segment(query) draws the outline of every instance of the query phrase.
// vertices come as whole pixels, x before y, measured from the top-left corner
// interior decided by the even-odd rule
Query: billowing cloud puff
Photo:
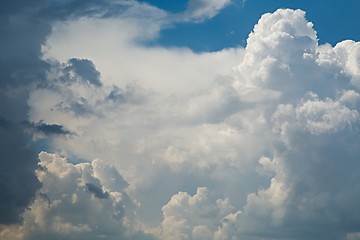
[[[36,174],[42,185],[37,194],[36,198],[26,211],[24,215],[24,224],[18,230],[17,235],[25,239],[62,239],[66,238],[73,239],[113,239],[126,238],[132,234],[137,234],[135,230],[131,233],[132,225],[131,221],[136,205],[136,203],[131,200],[125,191],[127,184],[115,168],[107,164],[100,160],[94,160],[88,163],[82,163],[74,164],[70,163],[65,159],[53,154],[42,152],[39,155],[40,162],[39,163],[40,168]],[[15,239],[16,235],[7,238]],[[4,237],[7,237],[6,232],[3,232]]]
[[[332,66],[337,72],[340,68],[345,74],[351,78],[351,83],[357,87],[359,87],[359,76],[360,72],[359,65],[359,50],[360,46],[359,42],[355,42],[351,40],[346,40],[339,43],[333,48],[329,45],[319,46],[321,47],[319,52],[320,56],[318,60],[320,64]]]
[[[206,187],[197,188],[196,194],[192,196],[184,192],[180,192],[172,197],[168,203],[162,208],[164,219],[161,224],[161,239],[167,239],[232,239],[227,237],[226,229],[222,229],[231,221],[234,221],[239,212],[235,212],[228,199],[213,199],[213,198]]]
[[[246,53],[243,63],[239,67],[239,72],[245,76],[252,76],[251,83],[260,88],[265,86],[281,93],[279,100],[270,105],[277,107],[269,115],[274,134],[271,159],[265,158],[260,159],[261,166],[274,174],[269,187],[248,195],[239,223],[241,232],[266,238],[274,238],[311,239],[340,239],[345,237],[348,232],[354,232],[358,230],[349,228],[349,222],[358,226],[360,218],[353,212],[359,197],[357,177],[360,166],[357,157],[359,153],[357,149],[359,129],[359,96],[356,84],[356,70],[350,70],[348,64],[353,61],[348,51],[354,49],[355,43],[347,41],[339,44],[333,48],[326,46],[317,47],[316,37],[311,24],[306,22],[301,11],[279,10],[271,15],[264,15],[250,36],[247,48],[255,42],[259,44],[254,52],[250,51]],[[261,75],[251,75],[252,69],[249,59],[256,59]],[[275,27],[276,31],[266,32]],[[256,38],[259,30],[259,39]]]

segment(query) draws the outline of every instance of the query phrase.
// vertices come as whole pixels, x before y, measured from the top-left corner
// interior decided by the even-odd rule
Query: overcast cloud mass
[[[190,0],[183,12],[171,13],[146,3],[137,1],[23,0],[0,2],[0,155],[0,240],[82,239],[195,240],[201,239],[234,240],[292,239],[360,240],[360,43],[350,40],[341,41],[335,45],[319,44],[316,27],[302,10],[280,9],[263,15],[250,33],[245,46],[209,52],[197,52],[185,47],[163,47],[154,43],[164,29],[175,28],[177,24],[200,24],[215,17],[233,2],[226,0]]]

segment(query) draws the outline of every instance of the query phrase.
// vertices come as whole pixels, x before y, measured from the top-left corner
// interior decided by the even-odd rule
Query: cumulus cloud
[[[356,236],[357,228],[347,229],[350,223],[357,225],[358,217],[349,210],[359,199],[356,178],[359,167],[356,160],[358,142],[356,138],[359,124],[359,95],[357,85],[356,42],[346,41],[333,47],[326,45],[319,46],[313,24],[307,21],[302,10],[279,10],[274,13],[263,15],[250,35],[245,49],[227,50],[209,54],[195,54],[188,50],[145,47],[138,43],[136,33],[129,38],[118,33],[119,45],[111,49],[113,53],[105,57],[95,50],[85,54],[86,46],[93,46],[92,40],[81,39],[77,33],[80,25],[103,30],[104,41],[100,36],[97,41],[106,43],[112,26],[100,28],[104,22],[85,20],[75,21],[72,26],[58,25],[58,30],[74,44],[65,46],[58,40],[56,29],[47,43],[51,47],[46,53],[48,58],[54,57],[66,64],[68,58],[92,59],[101,75],[102,86],[94,86],[85,82],[57,83],[56,87],[34,90],[28,102],[31,107],[30,118],[34,121],[57,122],[78,133],[71,140],[53,139],[53,143],[66,153],[85,158],[100,156],[119,167],[130,184],[129,193],[140,202],[140,220],[162,239],[172,232],[179,239],[217,238],[222,239],[250,239],[265,238],[316,239],[323,237],[334,239]],[[119,73],[105,67],[121,58],[121,48],[135,58],[119,65]],[[142,64],[143,56],[154,56],[167,60],[169,65],[162,66],[153,61]],[[92,111],[85,115],[71,107],[75,98]],[[106,197],[106,192],[90,184],[88,190],[95,196]],[[223,215],[217,199],[233,203]],[[168,67],[179,66],[178,55],[187,60],[178,71],[173,67],[167,76]],[[63,74],[63,68],[53,64],[52,76],[56,78],[56,72]],[[201,206],[206,206],[204,212],[196,212],[202,207],[194,207],[198,201]],[[201,75],[205,63],[210,75]],[[208,209],[214,216],[202,218]],[[195,69],[200,75],[183,70]],[[50,100],[45,104],[39,100],[45,97]],[[209,195],[208,189],[215,193],[218,198]],[[138,71],[126,69],[135,65]],[[200,83],[192,84],[195,77]],[[114,54],[114,49],[119,49],[119,54]],[[324,231],[329,225],[333,230]],[[163,80],[156,82],[158,75]],[[137,75],[144,71],[147,75]],[[192,196],[189,192],[198,191]]]
[[[2,224],[19,223],[15,225],[0,227],[0,237],[6,239],[102,239],[170,239],[243,239],[357,239],[359,235],[359,164],[357,159],[359,155],[359,43],[348,40],[334,46],[318,44],[316,32],[301,10],[282,9],[263,15],[249,37],[245,48],[223,50],[211,53],[195,53],[188,49],[154,47],[142,43],[157,37],[161,29],[168,26],[163,20],[174,21],[171,14],[151,6],[133,1],[105,1],[101,4],[95,1],[50,1],[47,14],[39,10],[40,2],[24,5],[29,11],[17,11],[18,6],[9,5],[9,12],[16,12],[27,37],[28,14],[35,12],[47,19],[29,44],[29,59],[14,59],[26,67],[3,67],[1,98],[9,104],[0,104],[0,129],[5,137],[1,141],[2,161],[2,185],[1,212],[6,212],[0,219]],[[230,1],[189,1],[188,8],[182,15],[182,21],[202,21],[216,15]],[[74,164],[56,154],[42,152],[37,158],[22,130],[27,125],[33,135],[41,133],[52,149],[79,163]],[[5,39],[2,46],[12,45]]]
[[[242,232],[267,238],[274,238],[309,239],[343,239],[349,230],[345,222],[358,223],[359,219],[352,212],[348,206],[353,206],[359,197],[355,189],[359,187],[354,177],[348,177],[357,175],[359,167],[355,147],[358,143],[355,137],[358,133],[359,117],[358,109],[357,88],[353,80],[356,74],[349,71],[346,64],[349,60],[346,54],[333,54],[342,44],[352,48],[353,42],[340,43],[332,49],[328,46],[317,46],[316,36],[311,24],[305,21],[303,11],[279,10],[271,15],[264,15],[250,36],[247,48],[254,42],[252,37],[272,27],[278,29],[260,37],[261,44],[260,59],[256,52],[243,59],[256,57],[261,69],[264,65],[268,73],[273,69],[283,72],[281,76],[273,74],[255,76],[259,87],[266,86],[280,92],[280,99],[272,105],[276,107],[270,117],[275,135],[271,158],[262,158],[259,163],[274,174],[268,188],[260,190],[256,193],[249,194],[239,224]],[[283,54],[281,49],[271,52],[279,43],[288,52]],[[239,67],[240,72],[248,67],[242,63]],[[329,70],[331,64],[337,71]],[[263,59],[274,58],[269,62]],[[329,60],[330,52],[334,58]],[[332,230],[322,231],[326,228]],[[300,70],[305,73],[300,75]]]
[[[206,187],[200,187],[192,197],[188,193],[180,192],[173,196],[167,204],[162,209],[164,218],[161,224],[161,239],[167,239],[171,238],[174,239],[232,239],[227,237],[226,229],[223,229],[236,216],[240,212],[235,212],[228,199],[213,199],[213,198]]]
[[[136,229],[131,226],[131,217],[137,204],[130,199],[125,190],[128,185],[114,167],[107,164],[100,160],[93,160],[92,162],[73,164],[58,155],[41,152],[39,155],[40,162],[39,163],[40,168],[36,174],[42,185],[38,192],[34,201],[25,212],[24,217],[24,224],[18,228],[11,238],[15,240],[18,235],[22,239],[59,239],[67,238],[72,239],[117,239],[121,238],[124,239],[134,234],[138,234]],[[4,236],[10,233],[2,232]]]

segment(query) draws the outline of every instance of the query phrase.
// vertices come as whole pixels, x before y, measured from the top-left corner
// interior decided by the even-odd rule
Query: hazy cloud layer
[[[134,1],[115,1],[113,10],[107,0],[101,6],[96,2],[70,1],[66,4],[60,3],[61,17],[69,16],[69,21],[50,24],[46,34],[42,34],[35,55],[42,83],[26,88],[25,95],[9,95],[4,91],[1,97],[11,99],[11,106],[23,106],[22,114],[12,114],[5,104],[1,108],[0,129],[12,139],[11,133],[23,134],[19,127],[26,121],[32,127],[33,141],[38,140],[38,131],[57,154],[40,152],[38,164],[32,150],[25,154],[5,146],[11,141],[2,142],[1,150],[6,149],[3,156],[14,156],[14,160],[1,162],[5,167],[7,163],[14,163],[10,172],[16,173],[3,178],[18,180],[17,173],[27,173],[29,186],[22,187],[30,192],[19,191],[20,185],[9,185],[4,180],[4,209],[14,202],[12,193],[25,199],[13,207],[3,220],[2,224],[19,223],[0,227],[0,237],[7,239],[102,239],[170,239],[231,239],[359,239],[360,223],[358,204],[360,200],[359,125],[360,44],[351,40],[340,42],[336,46],[324,45],[319,46],[313,24],[307,21],[303,11],[284,9],[263,15],[248,38],[246,48],[226,49],[211,53],[195,53],[188,49],[172,49],[145,46],[144,40],[154,39],[165,25],[163,19],[172,19],[169,13]],[[215,16],[229,1],[190,1],[183,20],[200,21]],[[32,156],[29,166],[18,168],[21,155]],[[136,17],[145,10],[149,15],[158,12],[144,24],[142,16]],[[43,58],[39,60],[41,46]],[[24,222],[18,223],[22,215]]]

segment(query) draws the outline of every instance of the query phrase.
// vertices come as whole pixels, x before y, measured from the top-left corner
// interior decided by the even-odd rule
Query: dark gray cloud
[[[0,200],[0,224],[11,224],[21,221],[21,214],[31,201],[40,185],[34,173],[37,167],[38,159],[29,137],[25,135],[22,122],[26,122],[28,110],[27,102],[29,91],[32,86],[46,83],[46,73],[50,65],[41,59],[41,48],[47,37],[51,33],[52,24],[56,21],[78,16],[91,14],[101,16],[111,14],[106,11],[117,11],[130,4],[114,3],[110,1],[83,1],[79,0],[59,1],[34,0],[30,1],[13,1],[5,0],[0,2],[0,88],[0,129],[1,133],[0,146],[0,175],[1,181]],[[92,84],[100,86],[99,74],[90,61],[72,59],[70,63],[72,69],[82,78]],[[35,129],[45,134],[68,134],[69,132],[60,125],[42,123],[34,126]]]
[[[48,124],[42,121],[41,121],[37,123],[26,123],[26,125],[33,129],[35,132],[39,132],[44,134],[47,135],[71,135],[72,133],[72,132],[68,130],[61,125],[57,124]]]
[[[35,196],[35,191],[40,187],[40,183],[34,174],[34,170],[37,165],[37,155],[36,153],[21,130],[13,127],[7,128],[0,127],[0,165],[1,163],[0,172],[0,224],[8,224],[20,222],[22,213]]]
[[[7,128],[9,128],[11,126],[11,122],[10,122],[5,118],[1,116],[0,117],[0,127]]]
[[[96,70],[95,66],[92,61],[91,61],[87,59],[79,59],[73,58],[68,61],[69,66],[65,67],[64,71],[69,75],[70,74],[69,78],[76,81],[77,80],[84,81],[85,83],[92,84],[98,87],[102,86],[102,84],[100,80],[100,72]],[[72,77],[71,74],[72,72],[76,74],[77,77]]]
[[[41,44],[45,41],[45,37],[50,33],[51,27],[48,21],[46,21],[38,15],[38,10],[44,6],[45,1],[36,0],[34,1],[16,1],[16,4],[12,1],[1,1],[0,6],[1,10],[0,15],[0,30],[1,32],[0,47],[1,54],[0,59],[0,85],[3,86],[10,85],[25,84],[43,79],[44,69],[48,65],[39,59],[41,52]]]
[[[0,224],[9,224],[21,221],[21,214],[32,200],[34,198],[35,192],[41,185],[35,176],[34,171],[37,166],[37,155],[28,137],[24,133],[22,127],[18,122],[26,118],[27,107],[24,97],[27,92],[23,90],[7,88],[6,90],[0,90],[0,113],[1,117],[0,132],[0,197]]]
[[[87,190],[93,194],[94,194],[94,196],[100,199],[108,199],[109,197],[109,193],[105,191],[104,191],[99,187],[94,184],[90,183],[86,183],[86,186]]]
[[[130,84],[123,88],[120,88],[116,86],[113,86],[112,90],[107,97],[106,100],[107,101],[109,100],[117,103],[124,104],[128,103],[131,104],[140,104],[148,100],[148,95],[151,94],[151,91],[144,89],[139,86],[135,84]]]
[[[45,1],[36,0],[34,1],[1,1],[0,6],[0,52],[0,86],[2,90],[0,92],[0,116],[2,116],[2,123],[0,127],[0,170],[1,186],[0,197],[1,201],[0,206],[0,210],[1,214],[0,219],[0,224],[9,224],[21,221],[21,214],[25,209],[34,197],[36,190],[41,186],[34,173],[37,166],[37,155],[19,123],[26,120],[28,108],[26,102],[28,94],[27,86],[36,82],[44,81],[44,71],[48,65],[39,58],[41,51],[41,45],[44,41],[51,28],[48,22],[42,20],[37,14],[40,8],[44,5]]]

